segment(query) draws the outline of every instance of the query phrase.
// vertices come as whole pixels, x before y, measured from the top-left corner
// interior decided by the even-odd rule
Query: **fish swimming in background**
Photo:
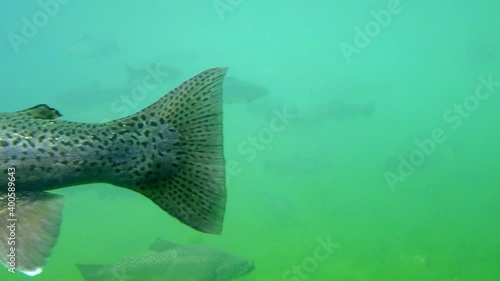
[[[222,110],[222,85],[227,68],[214,68],[205,71],[186,81],[153,104],[133,115],[105,123],[81,123],[57,120],[61,115],[58,111],[45,105],[39,105],[23,111],[0,114],[0,217],[4,223],[9,218],[16,218],[15,229],[15,246],[8,240],[12,231],[4,226],[0,227],[0,261],[8,267],[12,267],[7,256],[12,252],[10,248],[15,247],[15,270],[31,275],[39,274],[57,240],[60,227],[63,204],[62,196],[44,191],[60,188],[91,183],[106,183],[136,191],[150,199],[162,209],[185,224],[204,233],[221,234],[226,203],[225,162],[223,153]],[[15,210],[9,209],[9,203],[13,198],[7,193],[9,182],[15,183]]]
[[[125,69],[127,73],[127,80],[130,85],[134,85],[143,84],[146,79],[148,84],[153,83],[165,82],[179,79],[183,74],[179,70],[169,66],[157,63],[151,62],[151,63],[138,67],[133,66],[125,62]]]
[[[260,85],[250,82],[230,77],[225,79],[224,88],[224,103],[231,104],[246,103],[250,103],[256,100],[266,97],[269,93],[268,89]]]
[[[74,57],[81,57],[93,59],[98,59],[103,58],[109,56],[113,54],[119,54],[120,50],[118,45],[116,41],[111,39],[99,39],[93,38],[88,35],[83,35],[81,39],[72,46],[66,51],[66,55]]]
[[[117,281],[126,280],[149,281],[166,280],[179,281],[183,280],[198,281],[228,281],[246,274],[254,270],[255,266],[253,261],[244,259],[219,250],[203,246],[184,246],[158,238],[149,248],[150,252],[139,256],[129,257],[123,259],[115,263],[102,265],[80,264],[76,265],[86,281]]]

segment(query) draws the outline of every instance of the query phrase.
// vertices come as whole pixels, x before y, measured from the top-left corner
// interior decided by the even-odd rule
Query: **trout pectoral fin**
[[[9,256],[15,256],[15,270],[31,276],[41,273],[43,267],[57,241],[59,233],[62,217],[63,203],[63,196],[45,192],[39,192],[35,193],[16,194],[16,201],[9,201],[7,196],[0,198],[0,215],[1,221],[8,224],[0,226],[0,261],[9,268],[14,264],[9,264],[10,260]],[[15,202],[15,209],[12,209],[12,203],[9,208],[9,202]],[[15,221],[8,219],[18,219]]]
[[[16,112],[15,114],[28,118],[37,119],[54,120],[62,116],[58,110],[50,107],[45,104],[40,104],[35,106],[28,109]]]

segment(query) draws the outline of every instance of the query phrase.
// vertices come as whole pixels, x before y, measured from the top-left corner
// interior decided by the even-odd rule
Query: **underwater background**
[[[229,67],[224,115],[225,148],[228,198],[223,235],[204,235],[176,221],[143,196],[121,188],[102,184],[79,186],[53,191],[66,196],[64,215],[59,240],[42,274],[33,278],[0,270],[0,280],[83,281],[75,263],[112,263],[124,257],[141,255],[158,236],[184,244],[208,245],[255,261],[256,269],[238,280],[281,281],[318,280],[365,281],[394,280],[421,281],[500,281],[500,149],[500,118],[499,1],[459,1],[361,0],[355,1],[290,1],[260,0],[108,1],[45,0],[2,3],[0,34],[0,112],[18,111],[42,103],[60,110],[65,121],[102,122],[123,117],[147,107],[180,83],[206,69],[219,66]],[[142,79],[153,68],[160,71],[154,87],[138,90]],[[331,241],[325,256],[316,253]]]

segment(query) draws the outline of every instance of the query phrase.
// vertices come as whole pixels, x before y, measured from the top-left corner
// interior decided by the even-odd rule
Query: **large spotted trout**
[[[22,111],[0,114],[0,248],[0,260],[9,270],[22,272],[28,275],[39,274],[57,241],[62,217],[63,196],[45,191],[61,188],[92,183],[106,183],[129,189],[144,195],[165,211],[185,224],[202,232],[219,234],[222,230],[226,199],[222,122],[222,86],[226,68],[214,68],[205,71],[186,81],[153,104],[133,115],[105,123],[93,124],[60,120],[61,114],[57,110],[45,105],[39,105]]]

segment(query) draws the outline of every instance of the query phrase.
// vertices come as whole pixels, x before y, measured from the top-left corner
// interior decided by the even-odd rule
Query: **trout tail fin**
[[[118,130],[126,128],[128,139],[136,150],[127,157],[126,180],[122,185],[141,193],[177,219],[193,228],[203,232],[221,234],[226,204],[225,165],[223,150],[223,117],[222,84],[227,68],[214,68],[205,71],[186,81],[147,108],[133,115],[110,122]]]

